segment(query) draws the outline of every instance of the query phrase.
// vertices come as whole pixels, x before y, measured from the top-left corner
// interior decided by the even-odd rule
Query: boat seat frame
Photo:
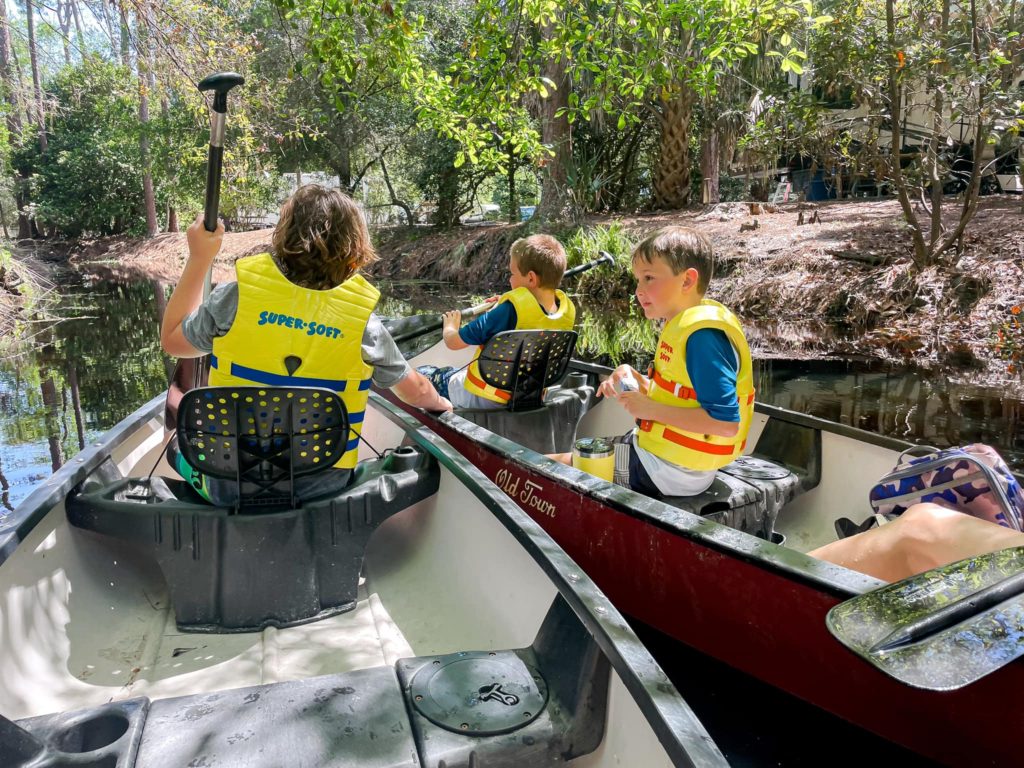
[[[334,768],[356,764],[376,768],[419,768],[425,766],[510,768],[523,765],[551,768],[596,751],[604,738],[609,709],[611,662],[562,596],[555,598],[531,646],[521,649],[468,651],[401,659],[393,667],[382,666],[326,676],[153,701],[143,697],[110,703],[90,709],[35,717],[13,722],[0,716],[0,762],[11,768],[144,765],[148,768],[177,768],[184,765],[246,765],[252,768],[269,768],[297,763]],[[325,739],[324,723],[332,723],[332,733],[345,735]]]
[[[490,386],[509,392],[512,396],[505,406],[507,411],[515,413],[537,410],[544,407],[543,398],[544,389],[563,381],[574,353],[578,334],[570,330],[512,330],[497,334],[484,345],[476,361],[483,381]]]
[[[661,500],[670,505],[770,541],[782,543],[783,537],[775,531],[775,524],[783,507],[798,496],[816,487],[821,480],[821,432],[813,428],[774,419],[768,421],[751,456],[743,456],[719,470],[711,486],[699,495],[687,497],[666,497]]]
[[[123,478],[108,459],[67,497],[66,515],[72,526],[128,542],[158,563],[167,581],[179,630],[190,632],[248,632],[309,622],[354,609],[365,549],[372,532],[388,517],[436,493],[441,473],[435,461],[420,448],[404,447],[356,466],[351,483],[341,491],[296,505],[290,486],[295,475],[329,471],[338,454],[323,449],[324,460],[300,462],[298,469],[282,465],[296,449],[271,445],[268,451],[251,441],[256,453],[232,449],[245,443],[247,435],[231,436],[230,422],[226,430],[232,446],[218,471],[227,475],[232,460],[247,460],[276,479],[273,483],[253,482],[256,491],[238,506],[214,506],[197,495],[187,482],[164,478]],[[266,392],[279,392],[283,404],[312,394],[309,388],[256,388]],[[204,388],[197,402],[206,403],[211,391],[216,403],[245,388]],[[320,401],[343,405],[335,393],[318,389]],[[329,435],[345,435],[336,426],[349,423],[344,417],[333,420]],[[201,450],[194,436],[179,436],[179,446],[191,440],[190,449]],[[184,407],[190,402],[188,393],[182,401]]]

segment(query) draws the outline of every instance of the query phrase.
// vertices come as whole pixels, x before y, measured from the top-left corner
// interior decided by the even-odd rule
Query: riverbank
[[[1024,217],[1019,196],[984,197],[965,237],[965,252],[955,266],[915,272],[910,262],[911,242],[896,200],[846,201],[752,209],[748,204],[726,203],[706,211],[681,211],[629,216],[591,216],[581,230],[554,231],[564,241],[580,245],[600,241],[620,256],[619,272],[593,271],[572,287],[594,302],[626,309],[632,289],[627,258],[629,248],[651,230],[671,224],[696,227],[713,240],[718,260],[710,295],[734,308],[748,326],[757,355],[767,357],[860,356],[1021,387],[1020,375],[997,335],[1024,292]],[[531,223],[436,230],[399,228],[376,235],[381,259],[369,272],[377,278],[450,282],[469,292],[486,293],[501,289],[507,281],[507,252],[511,242],[536,228]],[[185,261],[184,233],[161,235],[150,240],[120,238],[52,245],[52,258],[101,276],[175,282]],[[271,230],[227,234],[214,279],[232,279],[232,260],[268,249]]]
[[[38,315],[44,309],[55,286],[47,275],[45,266],[24,257],[15,255],[8,249],[0,247],[0,359],[16,353],[26,341],[30,340],[30,328],[33,322],[46,323],[47,319]]]
[[[709,210],[587,218],[583,240],[619,246],[620,268],[615,276],[604,270],[589,273],[574,287],[599,303],[626,307],[633,285],[628,275],[628,247],[663,225],[692,226],[711,238],[717,255],[716,274],[708,295],[732,307],[749,327],[754,352],[763,357],[859,356],[1023,389],[1019,367],[1000,343],[999,332],[1024,299],[1024,217],[1019,196],[984,197],[966,233],[964,252],[954,266],[914,271],[911,239],[896,200],[846,201],[752,209],[748,203],[726,203]],[[507,252],[512,240],[530,231],[527,225],[503,225],[427,235],[396,232],[379,247],[384,257],[378,272],[390,277],[444,280],[485,290],[501,289],[507,276]],[[555,232],[567,243],[580,238],[574,232]]]

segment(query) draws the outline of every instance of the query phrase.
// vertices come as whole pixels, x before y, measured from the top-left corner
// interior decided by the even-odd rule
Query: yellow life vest
[[[740,359],[737,375],[737,392],[740,414],[739,429],[734,437],[725,437],[690,432],[648,420],[640,421],[639,446],[668,461],[693,470],[704,471],[714,470],[726,465],[742,454],[754,412],[754,389],[750,351],[742,329],[735,315],[720,303],[705,298],[702,304],[684,311],[668,321],[660,336],[648,395],[657,402],[688,408],[700,408],[686,365],[686,342],[694,331],[709,328],[724,331]]]
[[[357,461],[357,449],[371,383],[372,367],[364,362],[361,355],[361,343],[366,326],[379,298],[379,291],[360,275],[354,275],[340,285],[327,290],[307,289],[290,282],[280,271],[269,254],[261,254],[237,260],[238,306],[233,323],[225,335],[214,340],[209,381],[212,386],[249,386],[253,385],[325,387],[337,392],[345,404],[348,414],[350,433],[345,452],[334,467],[353,468]],[[298,357],[302,364],[290,375],[286,367],[285,357]]]
[[[556,289],[555,293],[558,304],[558,308],[554,314],[549,315],[544,312],[531,292],[525,287],[520,287],[503,294],[495,308],[503,302],[510,302],[515,309],[517,322],[514,330],[570,330],[574,327],[576,312],[575,306],[563,291]],[[464,386],[467,392],[495,402],[506,403],[511,399],[511,393],[491,386],[485,383],[480,373],[478,361],[482,348],[478,348],[476,355],[468,368]]]

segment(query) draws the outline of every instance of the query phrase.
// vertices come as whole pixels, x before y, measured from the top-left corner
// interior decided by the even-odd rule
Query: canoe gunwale
[[[20,543],[55,505],[61,502],[75,486],[81,482],[111,455],[114,448],[130,436],[143,424],[162,415],[166,394],[162,393],[140,407],[66,462],[44,482],[39,484],[0,524],[0,566],[14,553]]]
[[[647,720],[675,766],[728,765],[696,716],[618,610],[589,577],[542,528],[480,470],[426,425],[375,391],[370,392],[370,403],[465,484],[530,555],[553,583],[561,596],[592,635]]]
[[[528,471],[542,476],[621,513],[759,567],[772,570],[842,600],[884,586],[885,582],[765,541],[743,532],[698,516],[626,488],[609,483],[569,466],[563,465],[477,425],[453,413],[439,415],[423,413],[421,419],[432,420],[485,447],[502,458],[525,467]]]

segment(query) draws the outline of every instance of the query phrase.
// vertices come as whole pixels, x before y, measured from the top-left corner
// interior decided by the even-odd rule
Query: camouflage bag
[[[875,514],[899,515],[915,503],[931,502],[1019,531],[1024,530],[1024,490],[1004,461],[995,450],[983,443],[941,450],[903,462],[903,456],[895,469],[879,481],[870,491],[869,500]]]

